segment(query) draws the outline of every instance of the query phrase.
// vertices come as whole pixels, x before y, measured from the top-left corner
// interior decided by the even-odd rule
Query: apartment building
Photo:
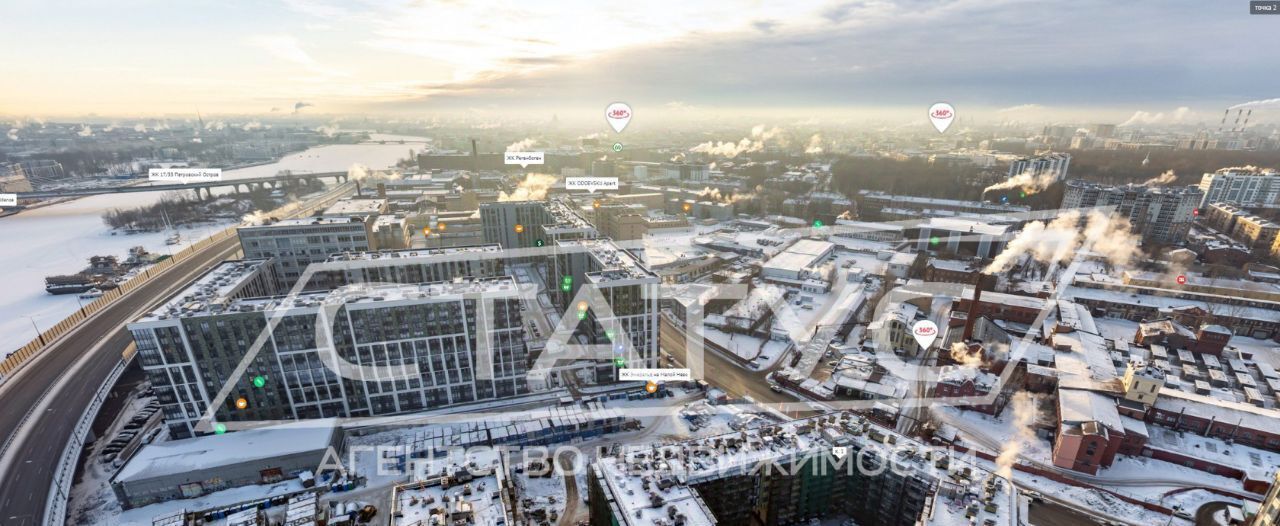
[[[343,252],[367,251],[379,249],[372,229],[377,216],[359,217],[338,216],[334,217],[313,217],[285,220],[267,224],[237,228],[237,232],[244,259],[261,259],[272,258],[277,286],[283,290],[294,286],[310,264],[324,261],[332,254]],[[329,284],[321,282],[303,284],[307,288],[323,288]]]
[[[1224,202],[1245,207],[1269,207],[1280,206],[1280,173],[1273,170],[1265,170],[1254,167],[1234,167],[1220,169],[1212,173],[1204,173],[1198,186],[1204,195],[1199,206],[1203,208],[1212,203]]]
[[[511,277],[458,277],[448,282],[404,284],[353,283],[328,290],[285,296],[263,295],[271,289],[270,265],[261,260],[220,264],[171,301],[129,325],[141,363],[158,395],[172,438],[197,435],[196,424],[211,405],[217,422],[280,420],[387,415],[526,393],[527,355],[517,287]],[[230,382],[229,394],[222,398],[218,393]]]
[[[579,303],[590,299],[580,294],[584,285],[589,285],[603,297],[611,312],[603,312],[588,305],[578,332],[591,345],[612,344],[616,357],[623,359],[628,368],[657,367],[658,347],[658,311],[660,277],[645,266],[640,258],[607,239],[560,240],[555,246],[555,253],[547,269],[547,290],[560,309],[565,312],[579,308]],[[598,383],[615,379],[615,363],[598,363],[595,372]],[[620,338],[625,333],[626,341]]]
[[[1067,180],[1061,208],[1070,209],[1101,207],[1114,207],[1114,214],[1129,220],[1133,232],[1141,235],[1144,241],[1175,244],[1184,241],[1194,220],[1196,210],[1202,200],[1203,192],[1195,186],[1179,187],[1166,187],[1135,185],[1115,186],[1076,180]]]
[[[588,471],[588,498],[591,526],[633,526],[659,524],[711,525],[718,524],[801,524],[818,519],[848,518],[867,526],[903,526],[958,524],[1012,525],[1014,515],[1011,485],[976,466],[970,465],[940,450],[924,451],[925,447],[848,412],[797,420],[784,424],[616,454],[600,458]],[[898,443],[897,451],[885,453],[882,444]],[[965,491],[968,484],[985,489]]]

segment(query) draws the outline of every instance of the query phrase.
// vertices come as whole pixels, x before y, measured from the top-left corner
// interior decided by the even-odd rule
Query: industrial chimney
[[[475,190],[477,188],[477,184],[479,177],[479,163],[478,156],[477,139],[471,139],[472,155],[472,173],[470,179],[471,190]]]
[[[966,320],[962,340],[964,342],[972,341],[974,328],[977,318],[982,314],[979,306],[983,287],[988,280],[988,275],[984,273],[975,273],[974,288],[974,292],[971,304],[966,315]]]

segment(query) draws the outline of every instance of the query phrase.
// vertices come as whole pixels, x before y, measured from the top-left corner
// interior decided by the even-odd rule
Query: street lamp
[[[36,332],[37,338],[40,342],[42,346],[46,345],[43,335],[36,324],[33,317],[34,316],[23,316],[28,319]]]

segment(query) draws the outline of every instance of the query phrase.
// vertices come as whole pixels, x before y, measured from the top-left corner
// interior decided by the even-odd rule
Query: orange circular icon
[[[248,402],[245,398],[241,397],[236,400],[235,405],[237,409],[243,409],[247,408]]]
[[[683,205],[683,209],[685,212],[689,212],[690,211],[692,207],[691,204],[687,203],[686,203],[684,204]]]
[[[593,208],[597,208],[598,209],[601,205],[600,200],[599,202],[598,200],[593,202]]]
[[[580,301],[578,304],[578,310],[587,310],[588,308],[588,303],[585,301]]]
[[[516,224],[514,227],[515,232],[518,233],[523,233],[524,231],[524,226],[521,224]]]
[[[442,231],[446,230],[446,224],[442,223],[438,223],[436,226],[437,230]]]
[[[431,233],[431,229],[428,227],[424,227],[422,230],[424,236],[430,237]]]
[[[645,388],[647,392],[651,393],[655,393],[658,389],[658,385],[651,381],[646,384]]]

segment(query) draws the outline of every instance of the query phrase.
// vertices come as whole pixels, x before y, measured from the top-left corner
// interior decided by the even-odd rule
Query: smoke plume
[[[1168,170],[1156,177],[1149,179],[1141,184],[1143,186],[1168,185],[1176,181],[1177,177],[1173,170]]]
[[[348,178],[353,181],[360,181],[369,177],[370,173],[367,167],[361,164],[355,163],[350,166],[348,170]]]
[[[522,152],[526,151],[536,143],[536,140],[531,138],[527,138],[510,144],[506,147],[505,151],[510,152]]]
[[[137,123],[133,128],[135,132],[142,133],[146,133],[147,131],[147,127],[142,123]]]
[[[1098,210],[1090,210],[1087,217],[1087,224],[1084,231],[1084,242],[1092,241],[1089,250],[1105,259],[1114,266],[1123,267],[1127,266],[1135,259],[1139,252],[1140,238],[1132,233],[1130,224],[1127,218],[1110,215]]]
[[[1280,107],[1280,98],[1274,98],[1272,99],[1268,99],[1252,101],[1239,104],[1228,107],[1227,110],[1240,109],[1245,109],[1263,107]]]
[[[1138,254],[1140,239],[1132,233],[1127,219],[1110,215],[1097,210],[1090,210],[1085,218],[1086,222],[1082,233],[1079,228],[1082,213],[1073,210],[1061,214],[1051,222],[1029,222],[995,259],[983,271],[987,273],[1002,272],[1008,270],[1024,255],[1028,254],[1038,262],[1049,264],[1065,261],[1083,243],[1090,242],[1089,250],[1116,266],[1128,266]]]
[[[1031,395],[1024,391],[1016,392],[1011,400],[1013,421],[1011,422],[1015,430],[1015,434],[1010,441],[1006,442],[995,461],[997,468],[996,474],[1007,479],[1011,479],[1013,467],[1020,453],[1026,445],[1036,440],[1034,425],[1037,415],[1036,401]]]
[[[1002,272],[1009,269],[1023,254],[1030,254],[1038,261],[1049,263],[1061,261],[1071,254],[1078,244],[1077,224],[1081,216],[1080,212],[1072,210],[1062,214],[1050,222],[1032,222],[1028,223],[983,272],[988,273]]]
[[[15,141],[19,140],[18,132],[18,128],[11,128],[6,135],[9,140]]]
[[[815,133],[810,138],[805,150],[805,154],[810,154],[819,155],[824,153],[823,142],[821,135]]]
[[[984,361],[981,352],[970,352],[969,346],[963,342],[956,342],[952,344],[950,351],[950,358],[963,367],[971,367],[975,368],[983,366]]]
[[[335,136],[338,132],[340,128],[337,124],[330,124],[315,128],[315,131],[322,134],[327,137],[331,137]]]
[[[1040,192],[1046,189],[1058,180],[1059,172],[1055,170],[1043,170],[1039,173],[1032,173],[1026,170],[1002,182],[987,187],[983,190],[983,194],[992,190],[1009,189],[1017,188],[1029,195]]]
[[[779,146],[783,146],[787,143],[781,136],[782,130],[777,127],[768,128],[763,124],[753,126],[750,136],[742,139],[736,143],[732,142],[723,142],[709,141],[693,147],[688,151],[708,154],[713,156],[734,157],[746,153],[762,151],[771,142]]]
[[[548,189],[556,183],[557,179],[554,175],[535,173],[528,173],[523,181],[520,182],[515,190],[510,195],[503,191],[499,196],[499,201],[514,201],[541,200],[546,198]]]
[[[80,130],[77,133],[78,136],[83,137],[90,137],[94,134],[91,128],[87,125],[82,125]]]

